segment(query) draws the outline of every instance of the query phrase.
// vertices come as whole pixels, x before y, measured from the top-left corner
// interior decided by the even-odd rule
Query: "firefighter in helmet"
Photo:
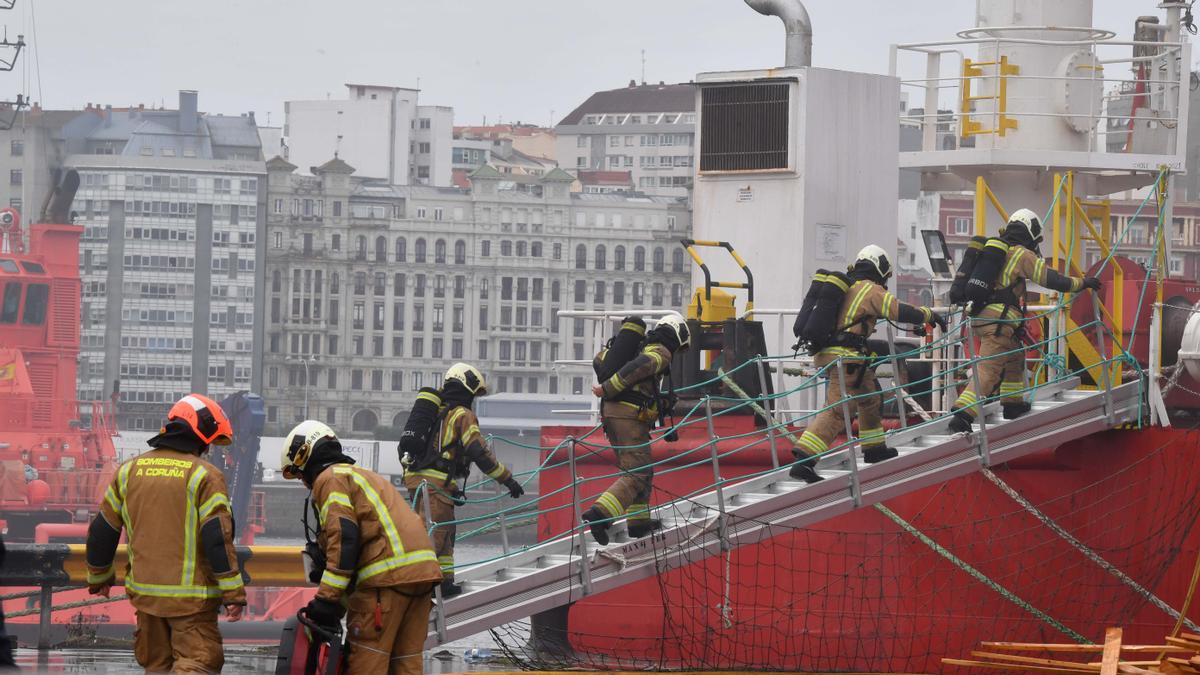
[[[831,442],[846,429],[841,399],[852,396],[858,413],[858,437],[865,463],[877,463],[897,456],[897,451],[887,446],[880,411],[882,400],[875,375],[870,366],[871,351],[867,343],[879,319],[914,325],[937,324],[945,330],[945,319],[927,307],[915,307],[901,302],[885,288],[894,271],[885,249],[869,244],[859,252],[848,273],[852,281],[839,310],[833,342],[817,353],[813,362],[820,368],[829,366],[826,407],[808,426],[798,441],[797,454],[810,456],[795,463],[789,473],[793,477],[812,481],[812,456],[828,452]],[[845,382],[835,362],[844,358]]]
[[[1078,292],[1084,289],[1099,291],[1103,284],[1095,277],[1078,278],[1062,275],[1047,265],[1039,250],[1043,235],[1040,219],[1032,210],[1022,208],[1013,213],[998,239],[989,240],[985,246],[1006,249],[1003,265],[996,276],[986,305],[971,318],[975,335],[979,338],[978,391],[973,377],[953,405],[949,430],[958,433],[971,432],[980,398],[1000,392],[1003,419],[1015,419],[1032,409],[1024,396],[1025,355],[1022,345],[1025,295],[1027,280],[1058,292]]]
[[[148,441],[152,449],[123,463],[118,469],[89,528],[86,547],[89,593],[107,597],[115,581],[114,560],[122,528],[128,537],[129,562],[123,587],[136,611],[134,654],[138,663],[149,672],[220,672],[224,659],[221,635],[217,627],[218,609],[224,606],[229,621],[239,621],[247,600],[234,546],[234,524],[222,471],[202,458],[211,444],[229,445],[234,434],[227,416],[218,404],[204,395],[189,394],[173,405],[160,432]]]
[[[449,523],[455,520],[455,505],[464,501],[463,493],[472,463],[490,478],[506,487],[514,500],[524,495],[524,488],[490,450],[480,430],[478,419],[472,409],[475,398],[487,394],[487,386],[482,372],[470,364],[456,363],[447,370],[440,396],[442,407],[439,422],[424,453],[417,457],[412,457],[404,478],[406,488],[419,514],[424,508],[424,500],[428,498],[430,518],[434,524]],[[444,577],[441,590],[444,599],[462,593],[462,587],[454,582],[454,552],[456,527],[451,525],[436,525],[432,532],[433,542]]]
[[[301,611],[311,621],[326,628],[338,629],[345,614],[349,649],[348,673],[397,673],[416,675],[422,672],[422,650],[427,632],[433,589],[442,579],[434,549],[421,518],[416,515],[387,479],[374,472],[357,466],[344,452],[335,432],[323,422],[304,420],[285,436],[280,470],[286,479],[300,479],[311,492],[311,507],[319,524],[315,565],[320,572],[319,588],[314,598]]]
[[[581,517],[588,524],[594,539],[603,546],[609,542],[608,529],[615,518],[626,516],[628,534],[632,537],[643,537],[660,528],[662,523],[650,517],[649,503],[652,492],[653,469],[651,465],[650,432],[659,415],[660,381],[670,365],[675,353],[690,346],[691,338],[687,324],[681,315],[673,313],[661,318],[652,330],[648,331],[640,351],[611,377],[593,387],[593,394],[602,399],[601,411],[604,431],[618,458],[618,465],[622,473]],[[595,356],[595,362],[603,362],[605,355],[603,351]]]

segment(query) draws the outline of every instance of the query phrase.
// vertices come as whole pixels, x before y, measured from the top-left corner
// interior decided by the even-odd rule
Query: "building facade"
[[[638,85],[632,81],[627,88],[597,92],[563,119],[555,128],[557,136],[557,159],[561,167],[568,170],[631,171],[636,190],[649,195],[686,197],[695,173],[696,103],[695,88],[689,84]]]
[[[75,222],[84,227],[80,265],[83,286],[79,394],[81,400],[118,399],[118,423],[121,429],[157,429],[166,406],[189,392],[204,393],[218,399],[240,390],[260,391],[263,319],[261,218],[265,205],[266,174],[253,116],[228,117],[198,114],[195,92],[181,92],[180,111],[84,112],[62,128],[63,165],[79,171],[81,183],[74,202]]]
[[[285,101],[286,120],[283,133],[287,154],[285,158],[305,173],[336,155],[357,167],[359,175],[381,179],[393,184],[450,185],[453,126],[453,109],[442,106],[422,106],[418,104],[419,90],[384,86],[347,84],[347,98],[342,100]]]
[[[555,394],[584,393],[593,376],[587,365],[554,365],[559,360],[589,361],[584,320],[558,318],[559,309],[604,308],[619,314],[665,308],[684,309],[691,274],[678,240],[691,234],[687,204],[678,199],[570,193],[573,177],[559,170],[519,183],[486,164],[470,175],[470,189],[394,185],[358,178],[355,169],[339,158],[325,163],[310,177],[297,174],[295,166],[278,159],[268,163],[267,266],[267,337],[264,390],[270,428],[281,429],[307,416],[320,417],[346,433],[369,436],[377,426],[401,426],[420,386],[439,386],[446,367],[459,360],[475,363],[486,373],[492,392]]]

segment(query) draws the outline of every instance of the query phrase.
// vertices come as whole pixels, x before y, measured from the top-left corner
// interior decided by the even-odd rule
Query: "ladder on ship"
[[[764,529],[808,527],[865,506],[869,506],[1076,439],[1139,420],[1143,411],[1143,385],[1140,380],[1098,389],[1078,389],[1079,377],[1069,377],[1036,388],[1030,412],[1015,420],[1002,420],[999,403],[986,404],[971,434],[952,434],[947,428],[950,417],[889,433],[889,444],[900,452],[898,457],[875,465],[864,464],[852,443],[823,457],[819,469],[825,480],[811,485],[789,478],[787,466],[734,483],[716,482],[713,490],[654,510],[664,527],[651,538],[630,539],[623,519],[612,524],[610,545],[598,546],[584,528],[501,558],[456,570],[456,580],[464,585],[464,593],[435,607],[426,646],[431,648],[653,576],[664,560],[694,561],[761,540]]]

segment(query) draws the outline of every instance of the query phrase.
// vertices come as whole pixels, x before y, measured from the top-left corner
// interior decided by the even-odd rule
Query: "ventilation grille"
[[[48,315],[50,319],[47,341],[49,346],[66,347],[77,347],[79,343],[80,323],[80,289],[78,280],[55,280],[52,285]]]
[[[53,412],[56,398],[55,377],[55,368],[53,364],[41,363],[31,363],[27,366],[30,382],[35,398],[32,411],[32,419],[34,428],[47,428],[53,423]]]
[[[761,84],[741,84],[706,86],[701,89],[702,125],[700,171],[746,171],[784,169],[789,167],[789,82]]]

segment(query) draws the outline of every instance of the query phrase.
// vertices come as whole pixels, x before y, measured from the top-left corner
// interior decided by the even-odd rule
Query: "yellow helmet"
[[[453,365],[447,370],[444,380],[448,382],[452,380],[459,382],[470,394],[481,396],[487,394],[487,386],[482,372],[470,364],[460,362]]]
[[[335,432],[327,425],[321,422],[313,420],[307,420],[300,423],[289,432],[284,440],[280,464],[281,473],[287,479],[296,479],[300,478],[306,465],[311,457],[314,446],[322,439],[330,439],[337,440]]]

